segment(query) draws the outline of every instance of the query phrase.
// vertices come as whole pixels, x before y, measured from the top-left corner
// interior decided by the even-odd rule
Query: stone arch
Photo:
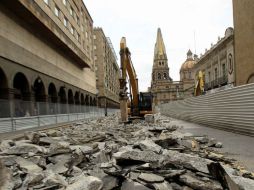
[[[65,88],[64,86],[61,86],[59,91],[58,94],[60,105],[60,113],[63,114],[67,113],[67,108],[66,104],[67,102],[67,98]]]
[[[48,89],[48,99],[50,103],[57,103],[57,91],[54,83],[50,83]]]
[[[31,95],[29,85],[29,83],[26,76],[23,73],[19,72],[17,73],[16,73],[13,79],[14,98],[14,112],[15,110],[14,116],[17,117],[22,117],[26,115],[26,113],[31,113],[32,109],[31,103],[25,101],[29,101],[31,99]]]
[[[92,106],[93,106],[93,99],[90,95],[89,105]]]
[[[97,104],[96,98],[94,98],[93,101],[93,106],[96,106]]]
[[[89,106],[89,95],[86,95],[85,100],[85,105]]]
[[[67,98],[66,94],[65,87],[61,86],[58,94],[60,103],[65,104],[67,103]]]
[[[247,84],[254,83],[254,73],[250,75],[247,81]]]
[[[13,87],[15,92],[14,93],[14,99],[29,100],[30,100],[30,94],[29,83],[26,76],[23,73],[19,72],[15,74],[13,81]]]
[[[74,99],[75,105],[79,105],[80,103],[80,93],[76,91],[75,94]]]
[[[41,78],[39,77],[34,81],[33,88],[33,89],[35,97],[35,101],[38,102],[45,102],[46,100],[45,96],[46,98],[46,96],[44,84]]]
[[[74,104],[74,98],[73,93],[71,89],[69,89],[68,92],[68,104]]]
[[[85,105],[85,98],[83,93],[81,93],[81,105]]]
[[[8,81],[6,76],[3,70],[0,68],[0,99],[8,99]]]

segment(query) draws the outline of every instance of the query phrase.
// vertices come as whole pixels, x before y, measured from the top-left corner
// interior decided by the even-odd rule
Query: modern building
[[[173,81],[169,74],[169,69],[167,55],[165,46],[163,40],[163,39],[160,27],[157,32],[157,38],[154,51],[154,56],[152,72],[151,90],[153,98],[153,102],[154,106],[155,106],[162,103],[166,103],[171,101],[178,100],[183,92],[183,83],[178,81]]]
[[[201,71],[202,72],[204,84],[204,88],[203,91],[208,92],[213,92],[217,90],[226,89],[224,88],[235,86],[235,68],[234,61],[235,63],[234,56],[234,29],[230,27],[225,30],[225,36],[222,38],[219,37],[217,42],[215,45],[211,44],[211,48],[205,52],[205,54],[200,56],[200,58],[196,58],[195,57],[196,61],[193,68],[195,73],[195,83],[197,86],[197,77]]]
[[[110,40],[110,38],[106,37],[102,29],[103,28],[94,28],[94,55],[96,75],[97,82],[98,96],[98,103],[99,107],[102,107],[115,108],[119,107],[119,83],[120,71],[119,66],[117,62],[117,57],[112,44]]]
[[[235,33],[234,37],[235,51],[235,74],[236,86],[254,82],[254,10],[254,0],[233,0],[233,5],[234,25]]]
[[[48,103],[61,103],[62,107],[60,109],[64,114],[66,108],[65,104],[78,105],[96,105],[97,99],[96,83],[93,56],[93,21],[87,9],[82,0],[1,0],[0,7],[0,99],[5,99],[14,100],[15,104],[11,109],[15,110],[20,108],[29,110],[30,115],[37,111],[34,104],[21,106],[22,101],[39,102],[44,102],[45,108],[44,107],[45,114],[50,107],[46,105]]]

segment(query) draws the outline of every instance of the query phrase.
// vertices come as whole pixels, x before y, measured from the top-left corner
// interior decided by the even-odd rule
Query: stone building
[[[173,81],[169,74],[169,69],[167,55],[165,46],[163,41],[162,34],[160,28],[159,28],[157,32],[157,38],[154,51],[154,56],[152,72],[151,90],[153,98],[153,102],[154,106],[159,105],[157,104],[165,103],[179,99],[181,94],[183,93],[183,82]]]
[[[120,70],[117,61],[117,57],[112,44],[109,38],[106,37],[102,29],[103,28],[94,28],[94,55],[96,75],[97,80],[98,98],[98,105],[101,107],[109,107],[114,108],[119,107],[119,84]]]
[[[202,72],[204,83],[204,91],[208,92],[212,92],[230,87],[235,85],[235,81],[234,50],[234,32],[233,28],[227,28],[225,32],[225,36],[222,38],[218,38],[218,42],[215,45],[211,44],[211,48],[205,52],[205,54],[198,58],[193,68],[195,73],[195,84],[197,84],[197,76],[200,71]]]
[[[15,102],[24,101],[67,104],[84,105],[96,105],[96,82],[94,69],[93,52],[93,21],[87,9],[82,0],[1,0],[0,9],[0,99],[8,99],[15,100]],[[33,113],[33,104],[28,109]],[[67,106],[64,106],[60,109],[64,112]],[[45,109],[49,109],[46,105]]]
[[[235,74],[236,86],[254,82],[254,0],[233,0],[233,5],[234,25],[235,33],[234,37],[235,49]]]
[[[187,57],[186,61],[182,64],[180,71],[180,81],[182,81],[183,85],[183,92],[182,97],[186,98],[189,97],[193,96],[194,92],[195,80],[194,82],[195,77],[195,73],[193,68],[197,60],[197,55],[192,56],[194,55],[193,54],[190,49],[187,53]]]

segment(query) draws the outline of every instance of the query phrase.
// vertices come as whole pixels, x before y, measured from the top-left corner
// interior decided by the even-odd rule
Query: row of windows
[[[67,16],[64,16],[63,21],[65,27],[69,29],[68,30],[72,33],[71,34],[75,36],[75,37],[80,43],[80,35],[72,25],[71,25],[66,17]],[[60,18],[60,14],[61,14],[60,8],[56,5],[55,4],[54,10],[54,14],[59,18]],[[78,19],[78,24],[79,22],[79,18],[76,16],[74,15],[76,15],[72,7],[70,7],[70,13],[73,17]],[[67,6],[67,0],[62,0],[64,5]],[[49,4],[49,0],[44,0],[44,1],[48,6]]]

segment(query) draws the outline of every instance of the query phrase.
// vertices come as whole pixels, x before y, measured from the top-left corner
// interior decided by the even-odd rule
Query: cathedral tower
[[[158,28],[157,33],[157,37],[155,46],[154,51],[154,56],[152,74],[152,83],[151,85],[153,89],[153,87],[157,82],[168,81],[172,81],[172,80],[169,75],[168,59],[167,58],[166,49],[163,40],[161,30],[162,29]]]

